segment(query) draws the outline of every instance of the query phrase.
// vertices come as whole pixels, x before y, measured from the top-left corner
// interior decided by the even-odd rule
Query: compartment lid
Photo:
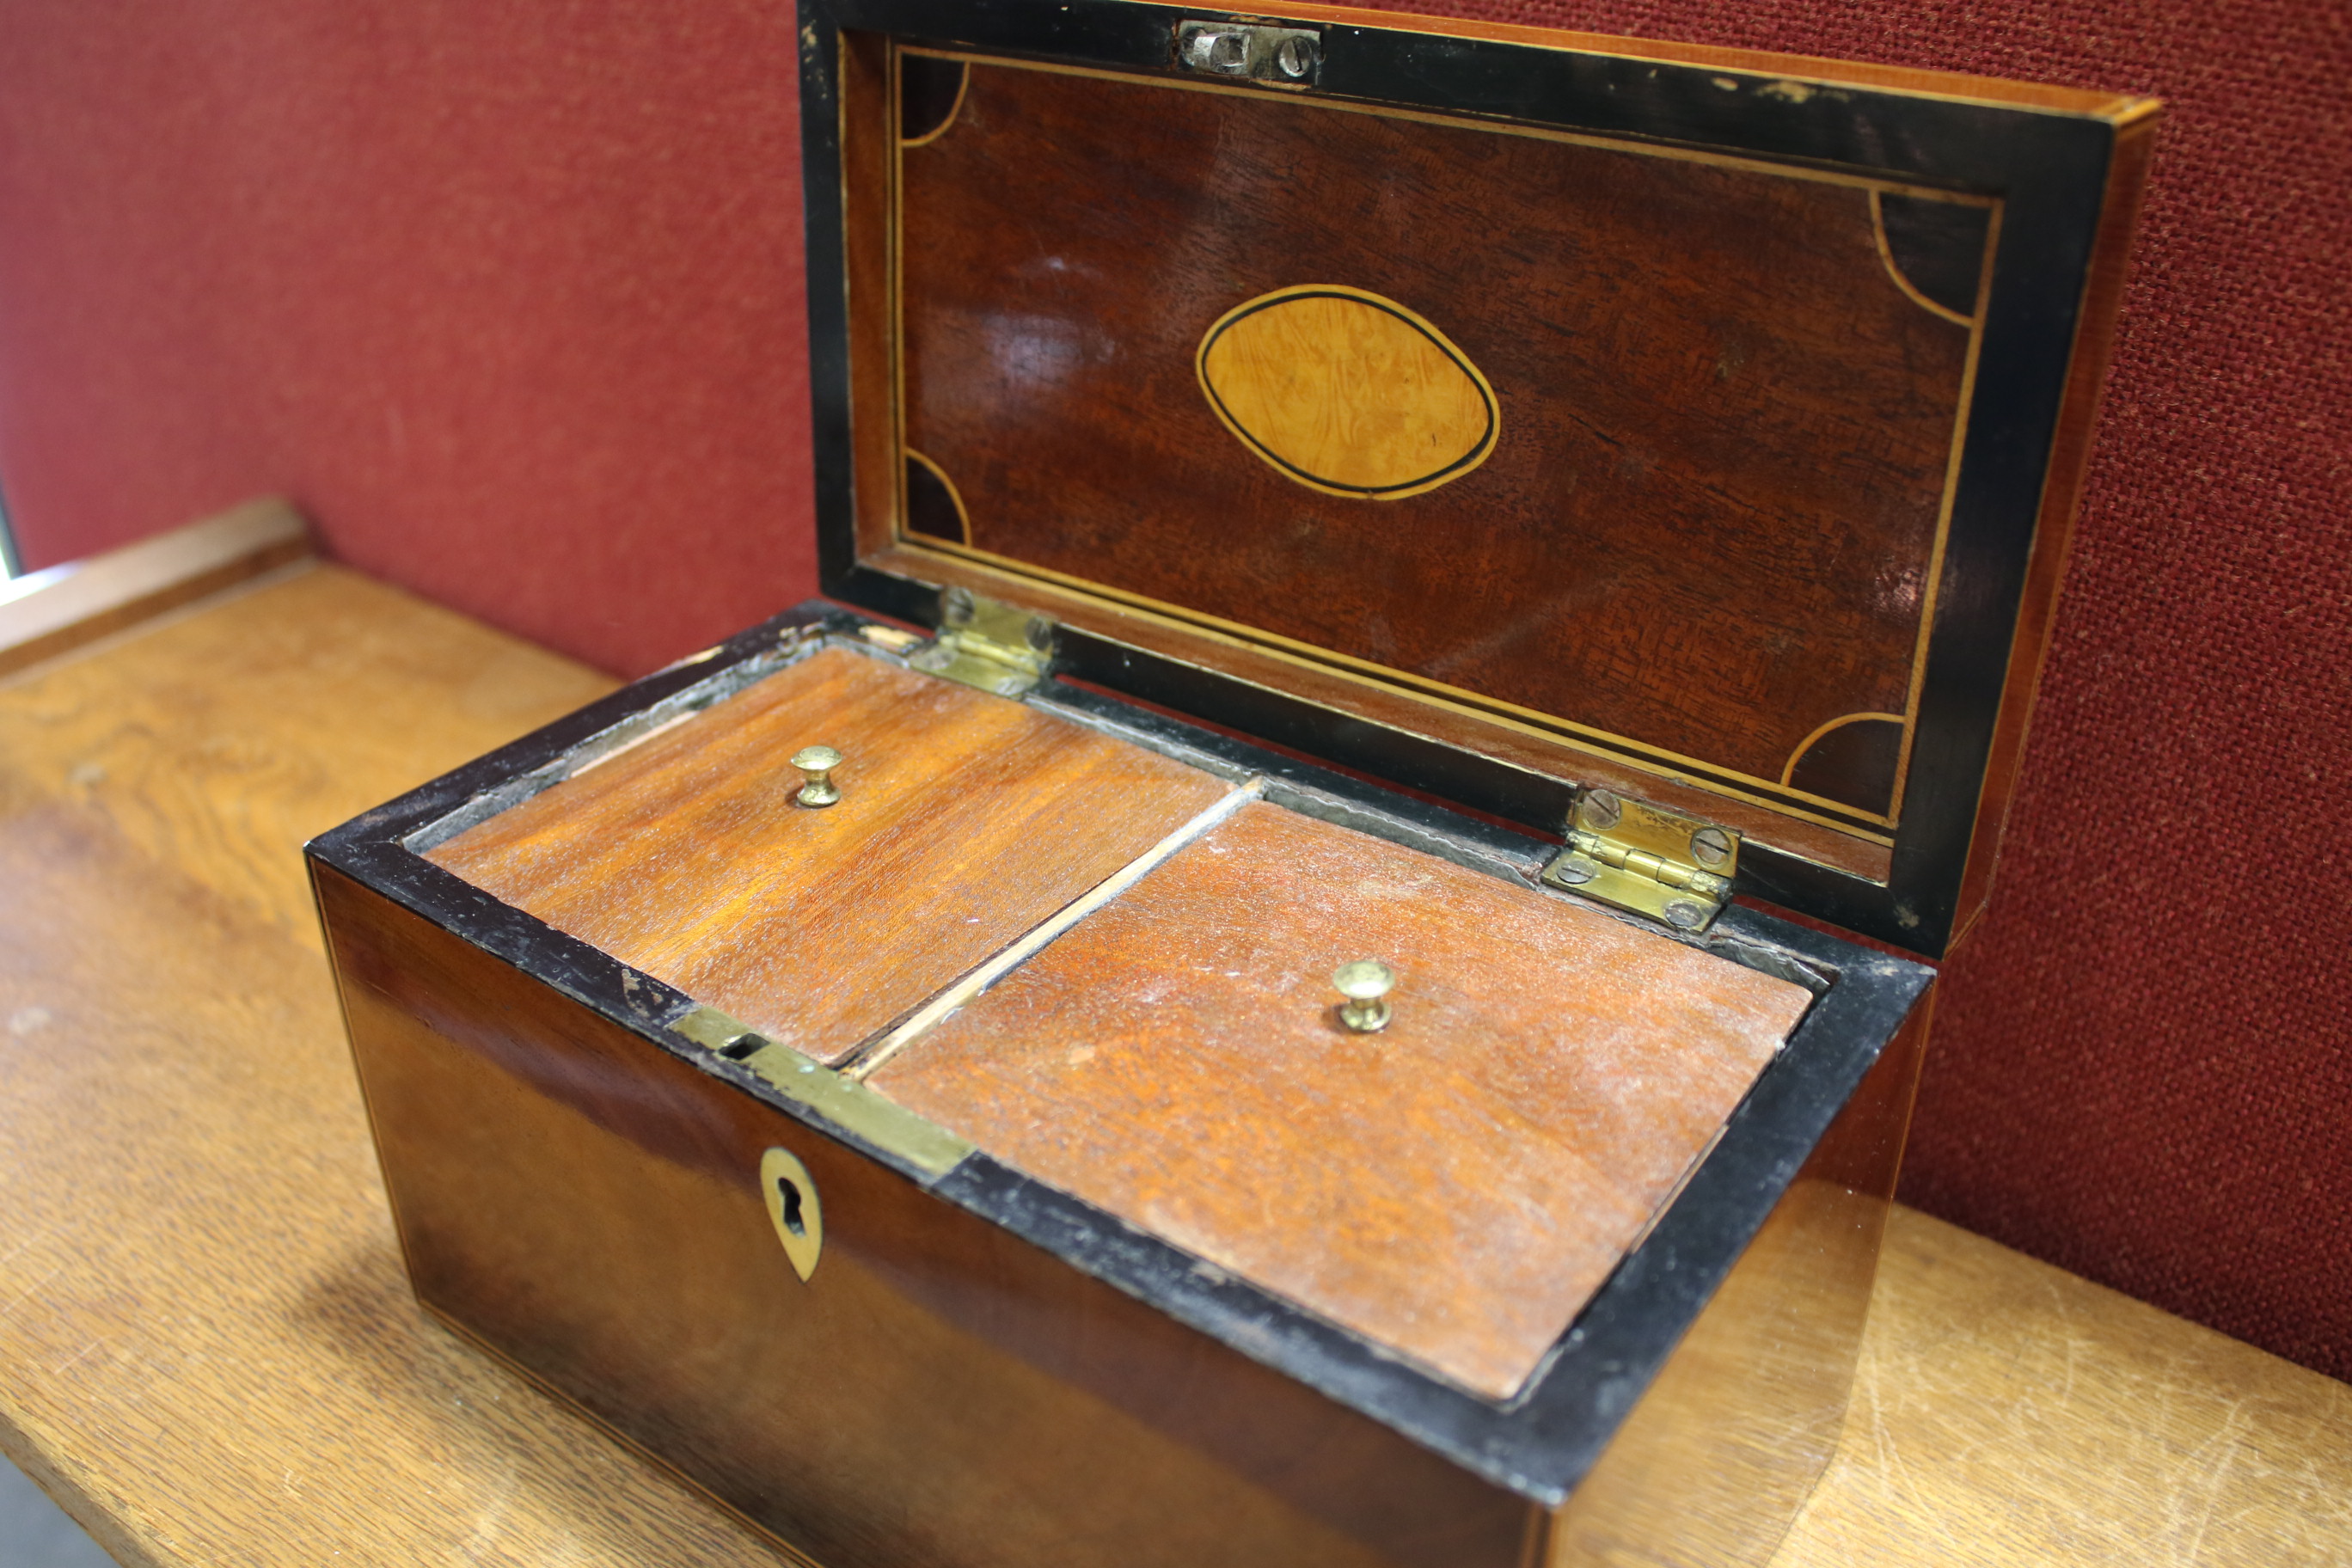
[[[951,585],[1052,617],[1061,670],[1555,832],[1579,787],[1605,788],[1737,831],[1738,889],[1913,950],[1939,954],[1982,904],[2056,588],[2156,106],[2151,100],[1829,62],[1328,9],[1248,18],[1112,1],[808,0],[803,79],[821,556],[828,593],[925,621]]]

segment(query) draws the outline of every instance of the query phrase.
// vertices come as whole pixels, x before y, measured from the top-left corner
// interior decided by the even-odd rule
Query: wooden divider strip
[[[846,1076],[861,1080],[945,1018],[972,1000],[1087,916],[1130,888],[1157,867],[1223,820],[1244,803],[1261,798],[1265,780],[1253,777],[1160,841],[1139,857],[956,983],[859,1053],[844,1070]]]

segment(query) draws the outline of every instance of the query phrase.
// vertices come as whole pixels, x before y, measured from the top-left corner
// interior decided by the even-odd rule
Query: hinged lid
[[[1549,831],[1594,790],[1721,828],[1740,846],[1732,887],[1923,952],[1940,952],[1982,902],[2056,586],[2156,105],[2148,100],[1880,68],[1313,7],[1245,18],[1110,0],[806,0],[803,80],[821,552],[828,593],[930,624],[945,586],[1004,605],[1002,626],[949,625],[934,660],[1013,690],[1044,672],[1029,616],[1046,617],[1065,672]],[[1617,879],[1644,849],[1596,840],[1585,858]]]

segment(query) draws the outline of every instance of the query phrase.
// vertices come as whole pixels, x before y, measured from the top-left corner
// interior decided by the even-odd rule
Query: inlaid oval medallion
[[[1465,354],[1432,323],[1405,306],[1372,292],[1337,285],[1306,285],[1278,290],[1244,302],[1220,318],[1202,338],[1195,363],[1204,395],[1221,421],[1251,450],[1290,479],[1328,493],[1370,499],[1399,499],[1430,490],[1473,470],[1490,454],[1499,433],[1499,410],[1494,389]]]

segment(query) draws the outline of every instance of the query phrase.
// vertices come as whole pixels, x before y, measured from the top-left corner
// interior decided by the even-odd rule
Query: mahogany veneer
[[[1813,758],[1792,786],[1891,819],[1921,626],[1936,593],[1936,540],[1974,351],[1974,316],[1994,212],[1981,198],[1937,199],[1901,183],[1574,142],[1252,92],[974,63],[951,121],[903,151],[900,209],[906,446],[953,486],[960,516],[914,542],[974,550],[1562,718],[1780,788],[1829,724],[1873,737],[1859,752]],[[1311,285],[1371,291],[1440,328],[1492,384],[1501,424],[1490,459],[1437,487],[1370,500],[1285,473],[1223,426],[1194,367],[1204,332],[1254,296]],[[1368,433],[1289,386],[1280,399],[1339,421],[1321,443],[1364,455]]]
[[[1041,711],[838,648],[821,652],[428,851],[426,858],[471,883],[813,1057],[834,1061],[1149,848],[1229,787],[1211,775]],[[817,811],[793,804],[800,781],[786,759],[813,742],[842,751],[840,804]]]
[[[871,1086],[1022,1169],[1493,1397],[1517,1389],[1707,1146],[1810,1003],[1807,991],[1551,896],[1270,805],[1248,804],[872,1074]],[[1359,1036],[1337,1022],[1328,975],[1341,962],[1383,956],[1402,971],[1388,1029]]]

